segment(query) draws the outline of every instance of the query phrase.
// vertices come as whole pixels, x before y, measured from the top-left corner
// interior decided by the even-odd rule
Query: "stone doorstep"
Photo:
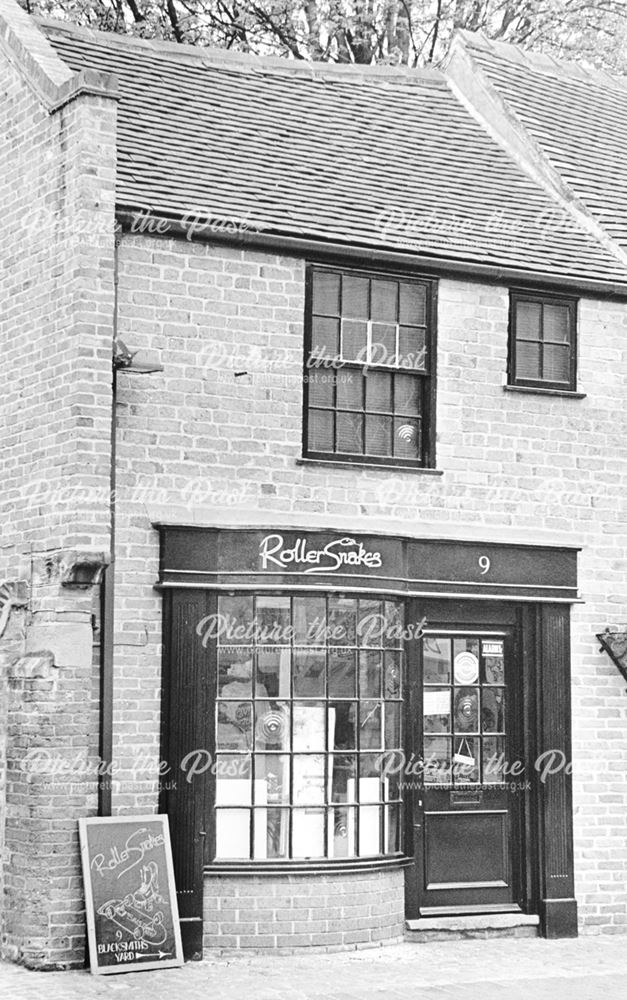
[[[406,921],[405,941],[416,942],[461,938],[506,937],[534,937],[538,935],[539,916],[519,913],[490,913],[486,914],[477,914],[420,918]]]

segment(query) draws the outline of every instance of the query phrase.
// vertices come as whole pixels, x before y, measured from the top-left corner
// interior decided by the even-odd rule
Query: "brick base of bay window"
[[[282,874],[236,874],[206,876],[204,890],[204,950],[223,951],[242,950],[296,952],[302,950],[339,951],[397,943],[404,938],[404,874],[402,868],[382,871]]]

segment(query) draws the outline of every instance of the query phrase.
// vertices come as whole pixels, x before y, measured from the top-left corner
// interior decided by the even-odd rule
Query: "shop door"
[[[517,890],[519,846],[517,839],[519,824],[516,779],[507,773],[518,742],[516,735],[516,665],[513,630],[429,629],[419,641],[419,669],[412,705],[415,745],[424,759],[424,785],[414,792],[413,812],[414,844],[416,853],[417,897],[420,915],[520,910]]]

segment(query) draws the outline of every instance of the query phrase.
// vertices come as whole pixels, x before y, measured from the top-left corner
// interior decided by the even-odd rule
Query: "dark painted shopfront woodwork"
[[[165,781],[160,807],[170,815],[185,955],[198,957],[202,950],[202,872],[275,871],[405,865],[407,916],[510,910],[540,914],[543,933],[551,937],[576,935],[576,905],[573,894],[572,809],[568,767],[542,779],[542,755],[552,751],[570,761],[569,603],[577,600],[576,550],[339,534],[326,531],[203,529],[160,526],[164,629],[163,757],[171,764],[175,784]]]

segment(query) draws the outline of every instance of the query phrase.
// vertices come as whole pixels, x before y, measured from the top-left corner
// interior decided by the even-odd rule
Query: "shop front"
[[[545,936],[574,936],[577,926],[573,884],[570,736],[569,605],[577,600],[577,550],[312,531],[180,528],[160,525],[165,654],[161,754],[178,778],[165,784],[160,807],[170,815],[183,934],[188,956],[201,955],[203,947],[345,946],[391,940],[402,934],[404,919],[496,912],[538,914]]]

